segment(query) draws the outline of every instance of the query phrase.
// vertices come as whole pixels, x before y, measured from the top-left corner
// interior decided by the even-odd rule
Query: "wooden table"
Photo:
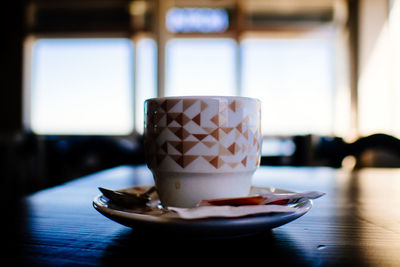
[[[265,186],[272,186],[296,191],[317,190],[325,192],[325,197],[315,200],[311,211],[293,222],[255,236],[229,239],[201,240],[145,232],[123,226],[99,214],[92,206],[92,199],[99,194],[98,186],[115,189],[136,185],[152,184],[151,174],[145,166],[122,166],[116,168],[93,174],[56,187],[41,191],[24,198],[23,207],[24,212],[21,218],[23,229],[20,237],[19,256],[16,260],[29,266],[122,266],[143,264],[148,265],[159,259],[163,262],[182,263],[186,266],[191,266],[195,263],[203,264],[237,262],[244,259],[246,263],[256,262],[265,266],[273,262],[275,266],[400,266],[400,169],[363,169],[355,172],[325,168],[261,167],[255,174],[254,185]]]

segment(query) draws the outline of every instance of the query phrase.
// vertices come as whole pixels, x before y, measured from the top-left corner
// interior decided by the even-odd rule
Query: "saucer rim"
[[[190,220],[184,219],[177,217],[161,217],[149,214],[143,214],[121,210],[114,209],[107,206],[107,200],[104,199],[101,193],[93,199],[92,206],[102,215],[118,223],[135,229],[139,228],[154,231],[164,231],[164,230],[181,234],[219,236],[223,236],[235,234],[243,234],[263,232],[280,226],[290,222],[306,214],[312,208],[313,204],[312,200],[306,200],[296,204],[299,208],[297,211],[288,213],[258,214],[248,216],[232,218],[233,217],[214,217]],[[252,186],[256,188],[278,191],[284,193],[293,193],[293,191],[273,187],[259,186]],[[144,187],[148,185],[141,185]]]

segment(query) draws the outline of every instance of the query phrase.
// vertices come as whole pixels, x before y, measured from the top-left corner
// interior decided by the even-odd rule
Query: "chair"
[[[340,168],[345,158],[352,155],[356,161],[355,168],[374,167],[400,167],[400,140],[390,135],[380,133],[358,138],[356,141],[350,143],[346,142],[340,137],[334,137],[310,135],[294,136],[291,139],[295,147],[294,152],[290,155],[262,156],[261,165],[290,166],[327,166],[335,168]]]
[[[314,162],[325,162],[326,165],[334,167],[341,167],[343,159],[348,156],[353,156],[356,160],[355,168],[374,167],[400,167],[400,140],[390,135],[380,133],[378,134],[373,134],[368,136],[362,137],[351,143],[346,143],[343,139],[335,137],[336,138],[321,138],[315,148],[316,154],[315,152]]]

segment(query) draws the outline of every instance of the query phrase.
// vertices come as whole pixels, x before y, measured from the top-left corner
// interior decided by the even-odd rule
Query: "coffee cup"
[[[253,175],[260,163],[262,137],[260,123],[261,104],[259,100],[245,97],[221,96],[182,96],[178,97],[164,97],[145,100],[145,115],[144,138],[147,165],[153,174],[156,187],[162,206],[193,207],[202,200],[207,199],[237,197],[248,196],[250,189]]]

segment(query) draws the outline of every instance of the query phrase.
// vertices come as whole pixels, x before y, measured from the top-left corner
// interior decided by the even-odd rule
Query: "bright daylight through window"
[[[241,45],[242,53],[242,95],[259,98],[262,102],[262,127],[265,135],[291,135],[312,133],[321,134],[331,134],[333,125],[334,73],[334,51],[330,40],[310,39],[248,39],[243,41]]]
[[[95,134],[118,135],[129,134],[133,129],[133,114],[132,79],[133,67],[132,63],[133,51],[133,46],[130,40],[121,38],[105,39],[40,39],[34,43],[33,55],[31,99],[31,126],[34,132],[41,134]]]
[[[166,84],[166,96],[191,95],[236,95],[235,72],[236,64],[235,59],[236,43],[231,39],[173,39],[167,43]]]
[[[160,53],[155,36],[150,34],[132,38],[62,38],[36,39],[33,48],[30,112],[30,125],[34,132],[39,134],[128,135],[134,131],[143,133],[143,103],[145,99],[153,97],[160,93],[166,96],[191,95],[240,95],[262,99],[262,127],[264,135],[291,135],[312,133],[326,135],[334,133],[336,88],[335,79],[335,40],[329,27],[313,31],[311,39],[308,29],[293,34],[273,34],[244,33],[239,37],[232,34],[231,10],[222,8],[183,8],[173,7],[166,11],[164,33],[166,34],[164,52]],[[164,71],[163,90],[157,88],[160,69]],[[160,55],[165,56],[165,60],[157,60]],[[166,64],[157,66],[160,61]]]

